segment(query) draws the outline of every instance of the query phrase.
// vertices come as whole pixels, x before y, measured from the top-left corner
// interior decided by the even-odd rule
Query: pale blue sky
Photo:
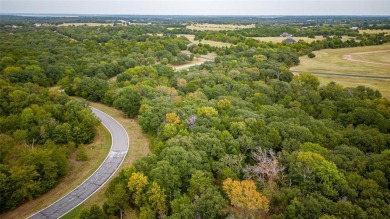
[[[0,0],[0,13],[56,13],[79,14],[131,14],[164,15],[390,15],[390,0]]]

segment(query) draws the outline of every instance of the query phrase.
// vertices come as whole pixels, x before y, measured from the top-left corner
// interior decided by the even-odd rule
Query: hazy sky
[[[56,13],[79,14],[124,14],[169,15],[390,15],[390,0],[0,0],[0,13]]]

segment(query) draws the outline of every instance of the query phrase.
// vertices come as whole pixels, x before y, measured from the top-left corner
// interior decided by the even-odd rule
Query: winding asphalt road
[[[80,185],[72,191],[51,205],[29,217],[32,219],[52,219],[61,217],[79,205],[87,199],[106,183],[111,176],[116,172],[123,161],[127,153],[129,145],[129,141],[127,133],[122,125],[121,125],[114,119],[112,117],[97,109],[92,108],[93,113],[100,119],[102,123],[109,131],[112,137],[112,143],[110,151],[106,158],[99,168],[86,180]]]
[[[182,69],[187,69],[193,66],[197,66],[202,64],[206,62],[207,61],[214,61],[215,59],[211,57],[205,56],[200,56],[199,58],[200,62],[196,63],[191,63],[178,66],[173,67],[175,71],[184,70]]]

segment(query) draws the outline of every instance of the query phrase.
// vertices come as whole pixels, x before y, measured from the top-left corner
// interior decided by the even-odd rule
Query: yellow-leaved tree
[[[159,215],[160,218],[163,218],[167,210],[166,203],[165,204],[166,198],[166,196],[163,189],[155,182],[153,182],[147,192],[149,204],[151,205],[152,209],[156,211]]]
[[[165,118],[166,122],[171,124],[176,125],[180,123],[181,122],[180,117],[175,113],[174,112],[166,114]]]
[[[134,173],[133,173],[129,179],[128,183],[128,187],[129,189],[132,194],[132,198],[135,204],[140,207],[141,205],[141,203],[143,191],[147,185],[148,183],[148,178],[142,173],[136,172]]]
[[[261,211],[268,212],[269,208],[269,202],[267,198],[259,192],[258,192],[255,184],[253,180],[242,180],[244,181],[232,180],[230,177],[223,182],[223,189],[227,194],[230,200],[231,205],[241,208],[243,211],[243,217],[248,218],[252,217],[255,213],[260,213]]]

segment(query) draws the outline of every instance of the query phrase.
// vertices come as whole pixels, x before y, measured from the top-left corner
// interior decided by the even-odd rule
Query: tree
[[[225,208],[226,206],[226,201],[217,189],[210,187],[199,196],[194,199],[193,204],[193,209],[196,218],[216,218],[220,217],[221,213],[221,210]]]
[[[142,173],[136,172],[134,173],[133,173],[129,179],[128,183],[128,187],[132,195],[132,199],[135,205],[137,205],[139,208],[142,204],[142,196],[144,192],[144,190],[148,183],[148,178]]]
[[[164,217],[165,213],[166,215],[167,208],[165,203],[166,199],[166,196],[163,189],[155,182],[153,182],[146,194],[147,194],[149,203],[154,211],[158,213],[160,218]]]
[[[341,194],[345,194],[348,188],[348,186],[344,174],[338,170],[337,166],[333,163],[327,160],[319,154],[311,152],[294,152],[290,158],[290,162],[288,170],[293,183],[300,185],[301,189],[307,191],[317,191],[321,192],[324,196],[328,197],[333,198],[339,197]]]
[[[94,204],[88,209],[89,208],[84,208],[81,212],[79,218],[82,219],[106,219],[108,218],[106,214],[103,211],[98,205]]]
[[[185,195],[181,196],[183,197],[176,198],[172,201],[171,201],[170,205],[172,210],[171,217],[174,218],[195,218],[192,203],[189,197]]]
[[[272,183],[278,178],[280,173],[284,171],[285,167],[279,164],[279,160],[274,151],[270,150],[268,151],[260,149],[256,152],[252,152],[252,156],[253,158],[256,162],[256,164],[252,166],[248,166],[245,170],[245,171],[249,176],[253,175],[258,180],[264,184],[267,180],[272,192],[273,190],[273,185]]]
[[[109,193],[109,195],[106,202],[104,203],[103,208],[105,212],[109,215],[119,215],[121,219],[125,208],[127,208],[130,200],[130,198],[125,187],[122,183],[117,183],[114,187],[113,191]]]
[[[151,170],[149,175],[152,180],[156,182],[160,185],[165,189],[170,192],[170,197],[171,199],[172,192],[176,189],[180,189],[182,184],[182,182],[180,179],[180,173],[179,169],[175,166],[172,166],[168,161],[164,160],[158,162],[154,169]]]
[[[255,183],[251,180],[247,180],[239,181],[228,178],[223,183],[223,189],[229,197],[231,205],[241,208],[243,211],[243,215],[245,218],[249,218],[253,216],[253,214],[261,210],[261,211],[268,212],[269,208],[269,202],[267,198],[263,195],[261,193],[257,192]]]
[[[166,122],[171,124],[176,125],[180,123],[181,121],[179,116],[175,113],[168,113],[167,115],[166,113],[165,120]]]
[[[320,82],[318,78],[310,73],[301,73],[297,75],[295,75],[293,80],[297,82],[303,86],[304,87],[309,88],[315,90],[317,90],[320,84]]]
[[[219,100],[217,104],[217,108],[220,110],[226,110],[230,109],[231,105],[231,101],[227,99],[223,99]]]
[[[140,105],[141,98],[140,94],[135,89],[130,87],[125,87],[127,88],[122,89],[118,95],[114,98],[113,106],[124,111],[126,115],[130,117],[134,117],[137,115],[140,108],[141,104]]]
[[[216,110],[212,107],[201,107],[197,109],[197,114],[201,116],[211,117],[215,117],[218,116],[218,111]]]

